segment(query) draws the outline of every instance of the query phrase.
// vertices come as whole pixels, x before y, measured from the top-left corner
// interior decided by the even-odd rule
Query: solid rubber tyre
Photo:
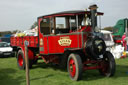
[[[20,50],[19,50],[17,54],[17,62],[18,68],[22,70],[25,69],[25,61],[23,52]]]
[[[25,59],[23,58],[25,58],[23,53],[22,50],[19,50],[17,54],[17,64],[19,69],[24,70],[25,68]],[[34,61],[29,59],[29,68],[32,68],[33,62]]]
[[[116,65],[114,57],[115,56],[111,55],[113,54],[108,51],[106,51],[104,55],[103,61],[102,62],[104,63],[101,63],[104,68],[100,69],[99,70],[100,74],[104,76],[109,77],[114,76],[116,68]]]
[[[77,54],[72,53],[72,54],[69,55],[67,64],[67,68],[69,75],[72,80],[77,81],[81,79],[82,77],[82,72],[83,68],[81,59],[79,55]]]

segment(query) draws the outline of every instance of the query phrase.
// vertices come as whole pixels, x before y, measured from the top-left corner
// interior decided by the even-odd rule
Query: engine
[[[98,32],[96,31],[97,25],[97,7],[98,9],[97,5],[91,5],[89,8],[91,12],[91,17],[90,15],[91,21],[91,26],[92,30],[91,35],[87,40],[85,43],[85,50],[87,55],[94,59],[97,59],[102,58],[106,50],[106,46],[104,40],[103,39],[99,37],[100,32]]]
[[[88,39],[86,43],[85,44],[86,47],[85,48],[86,51],[89,56],[90,56],[94,59],[98,59],[104,54],[106,50],[106,46],[104,40],[103,39],[98,37],[99,36],[95,36],[95,37]]]

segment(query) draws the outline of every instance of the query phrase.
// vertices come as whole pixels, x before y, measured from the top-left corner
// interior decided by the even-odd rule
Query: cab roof
[[[100,31],[104,34],[110,34],[113,33],[107,30],[102,30]]]
[[[51,17],[64,16],[71,16],[83,14],[90,14],[90,11],[78,10],[73,10],[71,11],[65,11],[51,14],[38,17],[39,18],[46,18]],[[96,13],[99,15],[103,15],[105,13],[99,12]]]

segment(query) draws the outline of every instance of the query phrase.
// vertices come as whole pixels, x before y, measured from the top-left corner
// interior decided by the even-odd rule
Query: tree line
[[[2,37],[2,36],[10,34],[10,35],[13,34],[14,34],[20,30],[15,30],[13,31],[4,31],[0,32],[0,37]]]
[[[0,32],[0,37],[1,37],[5,35],[9,34],[12,35],[10,34],[15,34],[17,32],[21,30],[15,30],[13,31],[4,31]],[[29,29],[32,29],[36,27],[37,25],[38,27],[38,23],[35,21],[31,26]]]

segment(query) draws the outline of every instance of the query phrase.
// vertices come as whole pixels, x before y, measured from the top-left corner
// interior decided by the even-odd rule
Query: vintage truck
[[[115,73],[116,64],[113,55],[108,51],[106,51],[106,46],[104,41],[101,37],[100,35],[100,31],[98,31],[97,22],[97,16],[100,16],[104,14],[100,12],[97,12],[97,5],[92,5],[89,7],[90,11],[79,10],[73,11],[66,11],[47,15],[38,17],[38,36],[33,36],[15,37],[11,37],[11,45],[14,49],[14,50],[17,54],[17,62],[18,66],[21,70],[25,68],[25,50],[24,41],[28,41],[29,43],[28,47],[29,67],[32,67],[33,63],[37,62],[37,61],[40,55],[43,60],[43,62],[48,63],[54,63],[59,65],[64,68],[67,67],[68,72],[71,79],[76,81],[81,79],[83,71],[87,70],[98,69],[100,73],[101,74],[108,77],[113,76]]]

